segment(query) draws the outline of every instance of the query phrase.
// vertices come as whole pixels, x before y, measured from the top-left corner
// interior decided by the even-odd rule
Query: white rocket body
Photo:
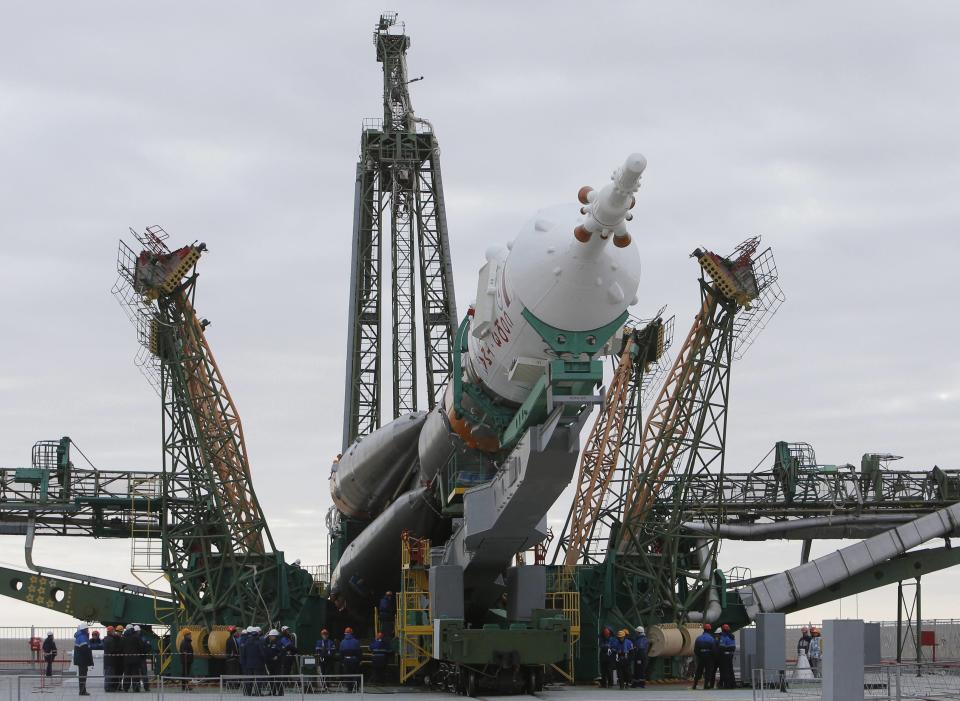
[[[568,331],[586,331],[603,327],[616,319],[635,301],[640,274],[640,258],[636,246],[615,247],[611,237],[593,236],[585,244],[576,239],[573,232],[584,219],[577,205],[561,205],[539,211],[507,247],[493,247],[487,251],[487,262],[480,271],[476,302],[470,327],[468,360],[465,364],[469,379],[477,381],[492,394],[513,403],[522,403],[554,354],[541,337],[522,315],[525,309],[545,324]]]
[[[486,262],[479,273],[476,301],[470,312],[468,351],[462,355],[462,383],[478,386],[492,402],[510,407],[523,403],[555,354],[523,314],[525,310],[541,322],[557,329],[557,333],[590,331],[609,325],[635,303],[640,274],[640,256],[625,227],[646,161],[636,153],[628,158],[599,192],[583,187],[579,194],[581,205],[561,205],[540,210],[506,246],[494,246],[486,251]],[[428,498],[423,486],[402,496],[380,513],[342,557],[330,581],[333,595],[347,599],[360,595],[345,583],[384,581],[396,574],[385,563],[383,553],[398,551],[400,533],[416,520],[411,514],[418,508],[417,533],[430,533],[432,509],[420,509]],[[476,451],[494,457],[502,448],[498,430],[470,418],[484,413],[466,391],[460,395],[464,415],[457,414],[451,381],[440,403],[424,419],[417,417],[420,485],[430,485],[455,451]],[[389,453],[399,458],[415,419],[402,420],[403,431],[389,425],[368,436],[356,451],[345,456],[330,484],[342,513],[374,512],[384,508],[375,484],[403,471],[383,460]],[[610,351],[599,342],[594,356]]]

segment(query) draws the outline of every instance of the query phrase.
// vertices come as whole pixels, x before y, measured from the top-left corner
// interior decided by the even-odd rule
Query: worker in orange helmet
[[[227,675],[238,676],[241,674],[240,654],[240,644],[239,633],[236,626],[232,625],[228,627],[229,636],[225,643],[225,657],[224,670]]]
[[[346,627],[344,631],[344,637],[340,644],[340,652],[344,670],[344,674],[359,675],[361,659],[361,647],[359,641],[355,638],[351,627]]]
[[[720,688],[731,689],[736,688],[736,683],[733,665],[733,659],[736,649],[736,641],[729,624],[724,623],[721,627],[721,633],[719,639],[718,647],[720,655],[719,659],[720,673]]]
[[[336,651],[336,644],[329,636],[329,631],[325,628],[320,633],[321,637],[315,642],[315,660],[318,672],[321,676],[333,673],[333,663]]]
[[[694,646],[694,653],[696,661],[696,666],[692,689],[696,689],[700,678],[704,679],[704,689],[712,689],[715,676],[714,653],[716,642],[712,633],[712,625],[705,622],[702,634],[695,639]]]
[[[384,683],[386,679],[387,658],[389,653],[389,645],[384,638],[384,632],[377,632],[374,640],[369,647],[372,657],[373,682]]]

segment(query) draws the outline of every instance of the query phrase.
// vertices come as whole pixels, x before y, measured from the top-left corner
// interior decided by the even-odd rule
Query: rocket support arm
[[[473,594],[471,603],[481,608],[490,606],[496,594],[496,578],[509,564],[514,555],[539,543],[546,537],[546,513],[569,483],[574,473],[579,452],[579,437],[586,415],[582,413],[574,423],[561,424],[563,406],[557,406],[544,423],[527,429],[492,481],[468,490],[464,496],[464,514],[462,523],[445,546],[443,564],[463,566],[465,588]]]
[[[470,413],[465,409],[462,399],[465,392],[469,394],[474,403],[483,407],[483,416],[471,416],[472,421],[490,423],[500,432],[500,448],[506,448],[514,445],[529,427],[545,421],[552,412],[555,404],[567,405],[565,415],[569,417],[578,414],[582,405],[602,403],[604,396],[591,394],[602,381],[602,364],[593,358],[624,323],[629,314],[625,311],[611,322],[599,328],[583,331],[571,331],[554,327],[542,321],[526,309],[522,313],[523,319],[537,331],[558,359],[550,361],[542,375],[518,409],[493,402],[479,386],[464,381],[461,356],[468,351],[469,316],[465,318],[458,329],[453,366],[453,410],[456,417],[461,418]]]
[[[107,624],[134,621],[149,624],[161,623],[158,614],[158,607],[169,606],[173,603],[162,602],[150,596],[112,589],[83,582],[78,582],[0,567],[0,581],[7,586],[0,586],[0,593],[15,599],[70,615],[82,620],[91,620]]]

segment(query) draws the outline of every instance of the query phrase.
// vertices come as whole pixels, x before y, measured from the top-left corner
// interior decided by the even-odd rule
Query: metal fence
[[[932,631],[936,647],[924,646],[922,661],[933,662],[940,660],[960,660],[960,619],[925,619],[922,623],[922,631]],[[879,621],[881,638],[881,656],[883,660],[892,661],[897,659],[897,621]],[[801,625],[788,625],[786,629],[786,655],[788,660],[795,660],[797,652],[797,643],[801,634]],[[906,644],[902,652],[901,661],[916,661],[916,648],[911,644]],[[819,623],[813,622],[808,624],[822,629]],[[912,624],[908,621],[904,621],[904,628]]]
[[[362,675],[307,675],[302,675],[193,677],[164,676],[150,680],[139,698],[163,698],[170,695],[187,693],[220,699],[245,696],[288,696],[294,699],[318,696],[326,698],[345,697],[364,699],[365,688]],[[79,694],[80,679],[76,676],[9,675],[0,677],[0,701],[25,701],[35,694],[41,693],[49,699],[74,698]],[[85,681],[88,692],[95,695],[106,691],[107,678],[101,676],[87,676]]]
[[[918,701],[932,699],[960,699],[960,666],[954,663],[936,664],[913,664],[867,666],[864,670],[864,700],[907,701]],[[801,670],[791,665],[785,670],[752,670],[753,701],[802,701],[822,698],[822,679],[814,678],[808,669]]]

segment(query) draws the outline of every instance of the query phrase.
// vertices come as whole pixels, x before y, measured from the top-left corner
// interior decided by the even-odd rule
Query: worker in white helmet
[[[294,669],[298,653],[295,634],[291,630],[289,626],[284,625],[280,628],[279,639],[279,643],[282,650],[281,665],[281,675],[286,676],[296,673]]]
[[[260,628],[256,626],[251,626],[249,635],[241,651],[241,665],[244,675],[252,677],[251,681],[244,683],[243,695],[265,695],[269,694],[269,689],[262,689],[260,678],[266,673],[263,642],[260,638]]]
[[[282,679],[284,651],[279,639],[280,635],[279,631],[275,629],[271,629],[268,633],[263,647],[266,670],[272,679],[270,685],[270,695],[277,696],[284,694],[284,687]]]
[[[57,648],[53,631],[47,631],[46,637],[42,645],[42,650],[44,655],[44,659],[46,663],[46,670],[45,674],[48,678],[52,676],[52,668],[53,662],[57,655]]]
[[[632,686],[635,688],[645,688],[645,682],[646,678],[649,653],[649,641],[647,637],[643,626],[637,626],[634,631],[634,648],[635,652],[633,681]]]
[[[86,684],[88,669],[93,666],[93,659],[92,652],[89,645],[89,623],[80,623],[77,628],[74,638],[74,649],[73,660],[74,664],[78,669],[78,678],[79,696],[85,696],[90,695],[87,691]]]

